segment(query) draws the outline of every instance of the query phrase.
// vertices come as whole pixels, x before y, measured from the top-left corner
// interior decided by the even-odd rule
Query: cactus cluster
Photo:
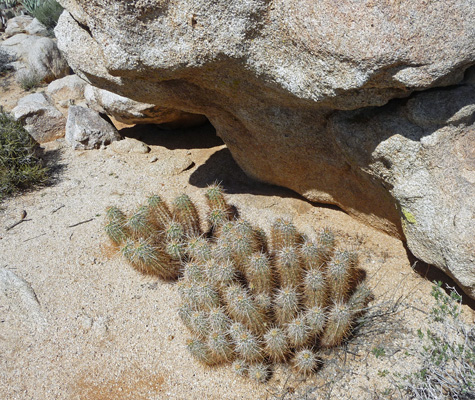
[[[205,194],[208,206],[205,230],[196,207],[187,195],[177,197],[170,208],[159,196],[152,196],[131,215],[127,216],[114,206],[107,209],[105,230],[112,242],[120,248],[123,255],[139,272],[155,274],[164,279],[178,279],[178,290],[182,300],[178,314],[191,335],[186,348],[196,360],[207,365],[230,363],[236,373],[263,383],[270,378],[274,363],[289,363],[297,373],[308,375],[315,372],[320,362],[319,350],[340,345],[349,335],[357,318],[365,309],[371,294],[357,266],[358,260],[356,252],[338,248],[334,235],[330,229],[323,229],[315,241],[301,234],[291,221],[279,218],[272,225],[269,237],[244,219],[236,217],[234,210],[227,202],[220,185],[209,186]]]

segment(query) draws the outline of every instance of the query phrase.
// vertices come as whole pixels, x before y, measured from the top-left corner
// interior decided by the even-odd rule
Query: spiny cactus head
[[[354,270],[350,262],[348,252],[339,250],[336,250],[328,263],[326,272],[332,297],[335,301],[346,300],[348,295],[351,290],[351,286],[354,276]]]
[[[136,269],[143,273],[153,274],[157,275],[163,279],[177,279],[179,274],[179,265],[170,258],[164,251],[153,245],[149,239],[138,238],[137,240],[129,239],[127,240],[121,250],[121,252],[125,259]]]
[[[325,274],[322,270],[316,269],[313,269],[305,271],[303,281],[303,285],[304,301],[306,306],[309,307],[317,306],[325,307],[329,300],[329,295],[328,290],[327,279]]]
[[[149,221],[149,210],[148,206],[143,205],[138,208],[126,221],[125,226],[134,238],[148,238],[154,234],[154,228],[153,224]]]
[[[208,310],[212,308],[218,307],[220,304],[219,294],[212,285],[210,285],[207,283],[200,283],[202,284],[193,285],[196,289],[196,294],[197,308]]]
[[[214,307],[209,310],[208,314],[209,324],[211,330],[217,332],[228,332],[231,325],[232,321],[226,313],[223,307]]]
[[[212,254],[211,251],[211,247],[207,240],[202,236],[193,236],[188,239],[187,247],[186,245],[186,251],[191,258],[197,262],[204,262],[210,259]]]
[[[178,290],[183,302],[196,310],[208,310],[220,306],[220,301],[218,292],[213,287],[207,283],[197,282],[190,282],[184,279],[179,282],[179,286]]]
[[[109,207],[106,211],[106,224],[103,228],[110,239],[115,245],[119,245],[123,243],[127,238],[128,234],[127,230],[125,226],[126,221],[126,217],[124,213],[118,208],[113,206],[114,207]]]
[[[156,195],[150,195],[147,200],[147,204],[149,209],[149,217],[152,222],[156,225],[157,229],[164,230],[169,223],[172,219],[172,215],[167,204],[160,196]]]
[[[185,255],[185,248],[184,244],[180,241],[176,239],[171,239],[173,240],[169,240],[166,244],[165,250],[168,255],[174,260],[178,261],[182,261],[184,259]]]
[[[334,303],[327,316],[327,322],[321,341],[321,345],[328,348],[340,345],[347,337],[351,330],[353,320],[352,319],[353,315],[349,304],[340,301],[335,303]]]
[[[264,293],[257,293],[253,295],[253,298],[257,308],[263,313],[267,315],[271,314],[272,308],[272,297],[270,294]]]
[[[213,363],[209,347],[207,345],[204,341],[196,338],[192,338],[187,340],[186,346],[188,350],[192,356],[194,358],[201,363],[208,365],[212,365]]]
[[[222,238],[223,236],[227,237],[227,236],[230,232],[233,229],[234,225],[233,221],[227,221],[218,227],[218,228],[214,233],[217,238]]]
[[[281,325],[286,323],[292,320],[297,314],[299,310],[300,297],[297,289],[291,286],[287,286],[277,290],[274,299],[274,311],[277,323]]]
[[[300,348],[308,343],[311,338],[311,330],[306,321],[305,314],[301,314],[286,324],[286,333],[290,346],[296,348]]]
[[[198,337],[202,338],[206,337],[209,331],[208,314],[206,311],[195,311],[197,310],[191,312],[190,317],[190,327],[193,333],[197,335]]]
[[[209,211],[207,215],[207,219],[211,228],[214,233],[222,226],[227,222],[231,220],[232,216],[232,214],[229,210],[220,208],[216,208],[209,210]]]
[[[248,376],[252,379],[259,383],[264,383],[268,381],[270,379],[271,373],[270,369],[268,365],[263,363],[253,363],[249,365],[248,372]]]
[[[306,323],[310,329],[311,335],[315,336],[319,336],[323,331],[325,327],[327,320],[326,309],[317,305],[313,307],[306,310],[305,315],[305,319]]]
[[[222,186],[217,183],[208,186],[206,190],[205,196],[207,200],[209,208],[212,209],[220,208],[221,209],[228,209],[229,207],[225,199],[224,194],[224,190]]]
[[[230,326],[228,332],[233,341],[234,342],[238,340],[240,335],[245,332],[247,332],[247,329],[242,323],[238,322],[232,322]]]
[[[208,336],[207,343],[214,364],[225,362],[229,362],[233,359],[234,355],[232,345],[229,340],[226,334],[222,332],[216,331],[211,331]]]
[[[220,237],[217,241],[216,245],[212,248],[212,257],[218,261],[225,261],[229,260],[233,258],[233,247],[230,241],[222,237]]]
[[[242,376],[242,377],[247,375],[248,371],[249,365],[245,360],[241,359],[236,359],[232,364],[232,369],[237,375]]]
[[[290,351],[289,344],[287,337],[284,330],[278,327],[272,327],[265,333],[263,337],[264,341],[264,348],[265,352],[270,358],[276,362],[282,361],[286,359]]]
[[[173,220],[171,220],[165,228],[164,231],[165,239],[168,240],[176,240],[183,241],[184,239],[184,229],[182,225],[182,224],[177,221]]]
[[[232,260],[228,260],[218,261],[212,258],[204,263],[204,271],[207,279],[209,283],[218,288],[221,288],[232,283],[236,279],[237,275],[236,269]]]
[[[287,219],[282,218],[278,218],[274,223],[271,228],[271,236],[272,244],[274,252],[275,252],[284,247],[290,247],[294,246],[298,243],[300,239],[300,235],[298,231],[292,221]]]
[[[318,359],[316,354],[312,350],[308,349],[304,349],[296,353],[292,360],[292,365],[296,372],[306,376],[310,375],[314,373],[317,367]]]
[[[300,253],[304,268],[309,269],[324,269],[326,260],[327,262],[328,255],[324,248],[320,246],[315,242],[307,238],[304,241],[299,248]]]
[[[201,265],[198,263],[191,261],[189,262],[184,264],[183,267],[183,275],[185,279],[186,280],[192,283],[201,283],[205,281],[205,274],[203,269]]]
[[[275,279],[273,269],[269,257],[264,252],[259,252],[251,255],[248,259],[245,268],[245,275],[248,281],[250,287],[252,286],[253,291],[257,293],[264,293],[269,294],[273,291],[275,284]]]
[[[252,237],[254,235],[254,231],[252,225],[246,220],[242,218],[238,218],[232,222],[233,226],[232,229],[233,229],[235,233],[239,233],[243,235],[247,235]]]
[[[224,290],[223,297],[226,307],[230,316],[237,321],[242,323],[247,327],[257,332],[261,332],[265,327],[268,317],[262,310],[258,308],[249,292],[244,288],[238,284],[231,284]]]
[[[173,202],[173,213],[179,222],[184,226],[185,234],[191,237],[194,236],[199,236],[202,234],[201,229],[200,218],[196,207],[189,196],[184,193],[176,198]]]
[[[262,360],[264,356],[258,337],[251,332],[250,330],[246,329],[239,334],[236,338],[233,338],[233,342],[235,346],[235,350],[238,355],[242,358],[249,362],[258,362]]]
[[[116,221],[120,222],[125,223],[126,219],[126,218],[125,214],[117,207],[115,206],[111,206],[106,209],[106,219],[109,221]]]
[[[297,287],[301,284],[302,270],[300,259],[296,247],[285,246],[276,252],[276,268],[280,278],[281,286],[292,286]]]
[[[249,236],[240,233],[236,233],[234,237],[230,239],[233,252],[233,257],[239,269],[243,272],[246,263],[248,259],[252,254],[255,250],[254,244]]]

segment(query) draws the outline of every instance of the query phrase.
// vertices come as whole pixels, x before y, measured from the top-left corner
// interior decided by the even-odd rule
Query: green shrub
[[[26,91],[29,91],[38,87],[42,84],[44,78],[42,74],[41,74],[33,68],[29,67],[21,70],[16,74],[16,79],[21,88]]]
[[[50,31],[52,31],[56,25],[59,18],[63,10],[63,8],[59,3],[54,0],[21,0],[21,3],[28,13],[40,21]]]
[[[45,183],[48,175],[48,169],[44,167],[35,154],[37,144],[20,123],[15,121],[12,117],[5,113],[0,108],[0,201],[6,196],[18,190],[28,188],[34,185]]]
[[[440,282],[433,286],[432,295],[437,301],[429,316],[431,327],[424,332],[419,328],[418,333],[420,344],[417,356],[421,361],[420,368],[415,373],[402,377],[399,385],[412,399],[423,400],[441,400],[450,399],[471,400],[475,399],[475,328],[467,324],[460,318],[461,310],[461,297],[454,288],[449,288],[450,295],[443,293]]]
[[[54,0],[45,0],[37,7],[31,12],[32,16],[38,19],[48,30],[52,32],[56,25],[60,16],[63,11],[63,7],[58,3]]]

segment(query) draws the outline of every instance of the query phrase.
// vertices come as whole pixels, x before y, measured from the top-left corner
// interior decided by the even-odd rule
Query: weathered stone
[[[53,105],[48,96],[43,93],[35,93],[26,96],[20,99],[17,105],[12,111],[13,115],[15,119],[21,121],[25,128],[36,141],[40,143],[45,143],[63,137],[66,124],[66,120],[62,114]]]
[[[419,93],[407,101],[395,100],[380,109],[373,108],[355,111],[337,112],[330,120],[329,129],[338,140],[341,151],[350,162],[357,163],[368,177],[382,183],[394,198],[402,218],[402,225],[408,245],[415,256],[442,269],[456,280],[475,299],[475,163],[475,88],[470,85],[455,88]]]
[[[82,150],[97,149],[109,144],[114,141],[122,139],[120,135],[112,124],[103,117],[96,111],[80,106],[70,106],[66,127],[66,133],[65,140],[75,149]]]
[[[156,105],[137,102],[126,97],[115,94],[106,90],[87,85],[84,91],[84,96],[89,107],[101,113],[104,113],[125,124],[163,124],[169,127],[177,128],[184,127],[189,127],[203,124],[208,120],[204,116],[166,108]]]
[[[30,25],[33,21],[33,17],[26,15],[22,15],[9,19],[7,22],[4,35],[6,39],[17,34],[22,33],[27,33],[26,27]]]
[[[17,335],[33,335],[44,330],[47,322],[44,316],[35,293],[28,282],[21,278],[11,271],[5,268],[0,268],[0,309],[2,309],[2,320],[0,326],[0,336],[4,339],[10,339],[14,340]]]
[[[136,139],[132,138],[124,138],[124,140],[113,142],[110,147],[110,149],[117,153],[122,154],[145,154],[150,152],[150,148],[144,143]]]
[[[475,65],[475,8],[470,0],[450,0],[429,4],[414,2],[373,2],[296,0],[271,2],[263,0],[204,1],[118,2],[115,8],[108,7],[106,0],[59,0],[69,12],[63,13],[56,29],[59,46],[76,72],[94,85],[140,102],[207,116],[241,167],[250,175],[260,180],[291,188],[312,201],[335,204],[369,224],[394,235],[404,235],[401,225],[406,224],[401,191],[393,189],[388,183],[392,177],[383,177],[368,161],[392,138],[377,135],[378,144],[353,136],[353,126],[369,112],[382,115],[390,126],[393,117],[398,120],[397,125],[410,131],[388,130],[386,134],[407,137],[414,134],[411,130],[442,117],[430,113],[430,98],[419,99],[422,105],[407,108],[406,123],[399,121],[400,105],[394,99],[406,97],[417,99],[416,92],[459,84],[470,66]],[[467,267],[472,256],[463,249],[458,252],[448,247],[450,233],[444,230],[442,242],[423,243],[430,234],[410,234],[405,226],[409,246],[417,255],[447,271],[455,271],[453,264],[457,258]],[[447,143],[435,146],[441,149],[467,136],[465,129],[444,118],[445,129],[452,129],[457,138],[441,135]],[[419,140],[402,141],[400,153],[417,153]],[[453,122],[469,118],[469,109],[464,108],[451,115]],[[452,273],[469,293],[475,283]],[[363,114],[347,121],[345,111],[362,110]],[[396,159],[388,174],[405,165],[403,160]],[[411,172],[408,182],[417,186],[422,181]],[[338,118],[346,120],[344,132],[338,128]],[[437,170],[426,166],[427,174],[436,177]],[[445,211],[448,215],[457,215],[457,207]],[[418,218],[430,218],[430,213],[421,213]]]
[[[55,80],[48,85],[46,92],[51,98],[56,106],[63,114],[66,118],[68,113],[68,108],[72,105],[85,105],[84,92],[86,82],[74,74]]]
[[[15,65],[16,70],[28,69],[35,72],[42,77],[47,82],[66,76],[69,72],[69,66],[59,51],[56,44],[55,40],[50,38],[33,35],[28,35],[20,33],[2,42],[0,47],[16,57],[18,61]]]
[[[45,25],[42,24],[38,19],[34,18],[29,25],[26,26],[25,30],[27,34],[31,35],[48,36],[49,34],[48,30]]]

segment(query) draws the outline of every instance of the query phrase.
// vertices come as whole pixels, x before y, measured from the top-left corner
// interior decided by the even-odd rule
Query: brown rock
[[[413,96],[414,92],[459,84],[470,66],[475,64],[475,10],[469,0],[452,0],[428,4],[413,2],[371,2],[298,0],[271,2],[255,0],[205,2],[201,0],[153,3],[141,2],[129,7],[122,3],[112,10],[104,0],[61,0],[71,14],[63,13],[56,31],[59,46],[77,73],[88,78],[93,85],[141,102],[203,115],[210,120],[238,163],[247,174],[257,179],[290,188],[312,201],[336,204],[352,215],[385,232],[403,237],[402,227],[405,217],[401,206],[411,194],[396,190],[390,185],[397,170],[404,169],[405,161],[393,154],[418,154],[422,138],[416,134],[426,122],[411,122],[417,108],[410,106],[402,112],[403,103],[393,99]],[[469,265],[471,256],[464,249],[459,253],[443,243],[452,243],[448,232],[433,242],[431,234],[413,235],[407,242],[416,254],[446,270],[455,271],[454,263],[463,259],[464,265]],[[367,119],[380,114],[388,126],[387,133],[369,134],[360,129]],[[441,116],[429,113],[432,106],[430,98],[421,98],[419,118],[427,118],[429,126]],[[392,162],[391,167],[380,168],[371,162],[378,150],[378,158],[385,159],[384,148]],[[425,136],[438,136],[439,129],[452,129],[450,119],[445,119]],[[411,172],[407,187],[421,185],[422,179]],[[457,138],[465,137],[467,129],[459,123],[453,132]],[[429,186],[436,182],[436,172],[426,164]],[[457,215],[457,208],[451,204],[446,215]],[[468,289],[475,282],[457,277]],[[459,121],[458,113],[465,114],[467,110],[458,109],[451,117]],[[428,211],[415,218],[432,218]],[[344,111],[362,110],[353,116]],[[459,139],[450,139],[451,146]],[[452,174],[448,181],[458,178]]]

